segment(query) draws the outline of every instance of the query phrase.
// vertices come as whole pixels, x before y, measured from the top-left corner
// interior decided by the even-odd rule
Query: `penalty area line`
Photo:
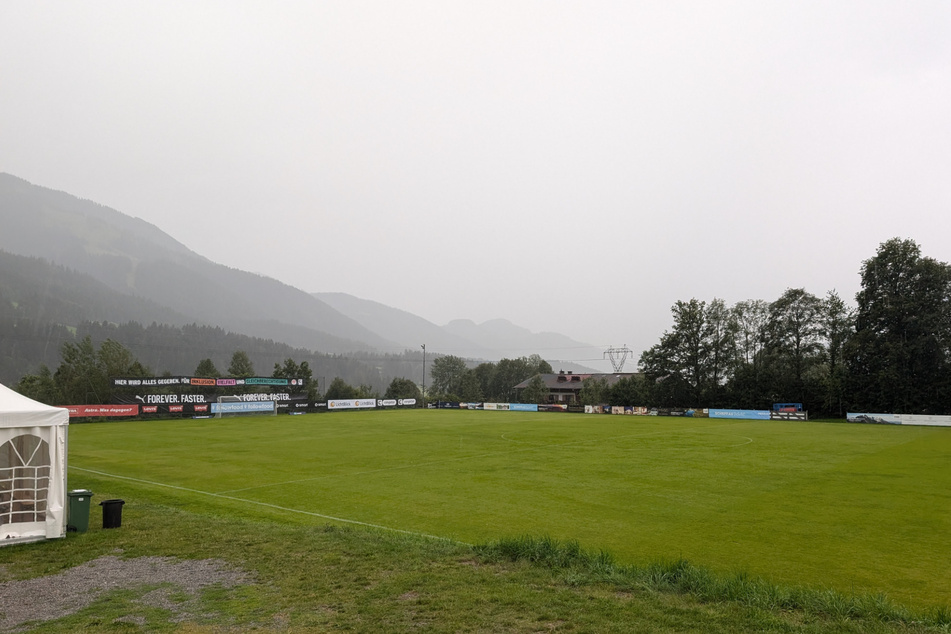
[[[438,540],[472,547],[472,544],[449,538],[425,533],[396,528],[367,522],[281,506],[275,504],[253,500],[164,483],[103,472],[69,465],[68,468],[110,478],[129,481],[153,486],[166,488],[213,497],[226,500],[240,502],[292,513],[350,524],[392,532]]]

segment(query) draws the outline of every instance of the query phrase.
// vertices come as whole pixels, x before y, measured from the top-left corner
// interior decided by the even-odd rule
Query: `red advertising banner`
[[[76,405],[64,406],[68,409],[70,418],[87,417],[120,416],[137,416],[139,413],[139,405],[113,404],[105,405]]]

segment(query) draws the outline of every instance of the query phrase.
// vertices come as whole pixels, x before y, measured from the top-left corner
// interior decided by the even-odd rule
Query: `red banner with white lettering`
[[[106,417],[113,416],[117,417],[128,416],[137,416],[139,413],[139,405],[119,404],[108,404],[104,405],[74,405],[64,406],[68,409],[70,418],[91,417]]]

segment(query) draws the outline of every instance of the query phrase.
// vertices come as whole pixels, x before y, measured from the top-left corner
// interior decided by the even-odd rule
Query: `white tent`
[[[66,536],[66,448],[69,417],[68,410],[41,404],[0,384],[0,545]]]

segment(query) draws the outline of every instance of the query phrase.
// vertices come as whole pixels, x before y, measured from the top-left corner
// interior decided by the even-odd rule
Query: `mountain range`
[[[500,318],[479,324],[463,319],[439,326],[408,312],[342,293],[307,293],[272,278],[220,265],[189,249],[152,224],[88,200],[29,183],[13,175],[0,173],[0,248],[7,260],[0,259],[0,305],[2,309],[4,287],[21,289],[14,303],[22,303],[25,287],[35,290],[33,315],[56,314],[60,324],[74,327],[79,320],[116,322],[131,321],[175,325],[202,324],[311,351],[337,355],[388,353],[419,349],[425,343],[429,352],[491,361],[536,353],[546,358],[562,356],[593,358],[601,351],[557,333],[533,333]],[[568,363],[559,365],[566,370],[585,371],[584,366]],[[167,368],[178,373],[189,368]]]

